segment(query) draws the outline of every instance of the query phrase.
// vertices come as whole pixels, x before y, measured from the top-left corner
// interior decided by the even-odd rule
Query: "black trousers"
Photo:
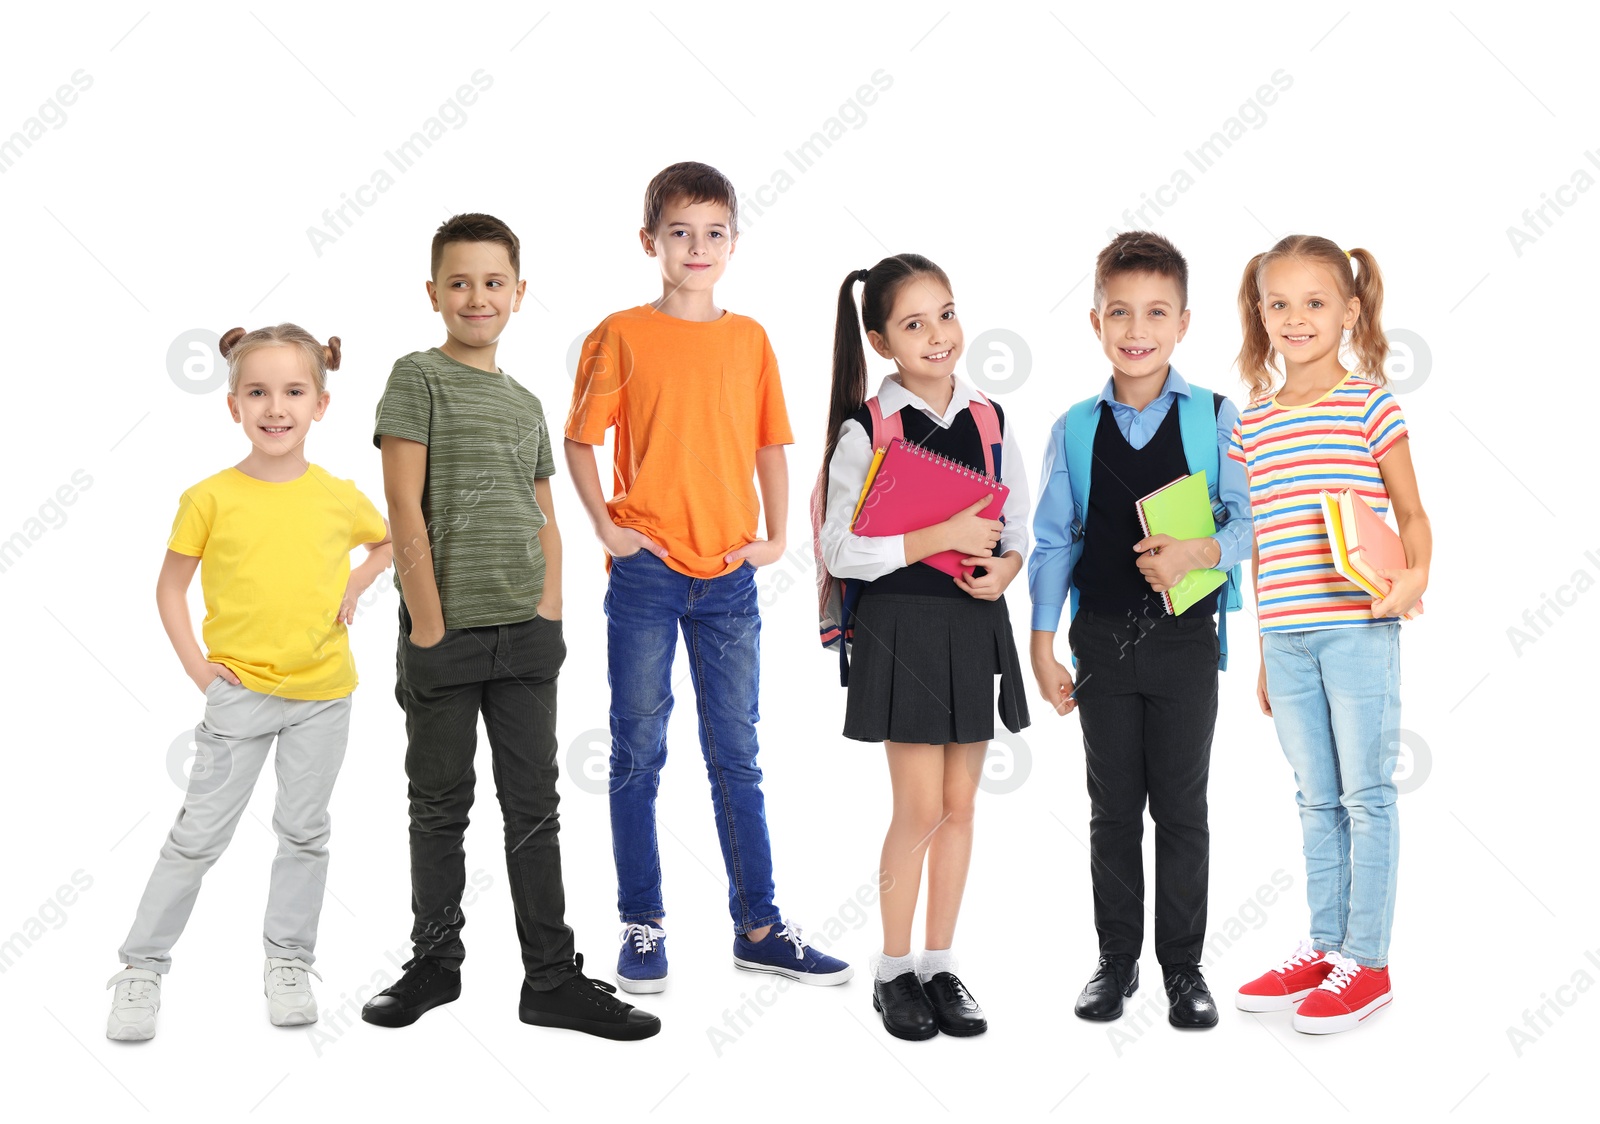
[[[1090,852],[1095,921],[1101,954],[1140,955],[1144,930],[1143,815],[1147,800],[1155,827],[1155,950],[1164,969],[1199,965],[1206,924],[1209,860],[1207,789],[1210,752],[1218,706],[1218,639],[1212,618],[1185,620],[1168,616],[1112,616],[1080,610],[1069,628],[1069,642],[1076,659],[1076,696],[1083,735],[1091,809]]]
[[[396,696],[406,716],[414,954],[433,956],[457,968],[464,956],[461,901],[465,883],[464,834],[474,797],[478,717],[481,712],[490,742],[493,775],[503,818],[508,877],[526,978],[535,990],[550,990],[575,973],[573,932],[564,922],[564,891],[561,869],[557,782],[556,683],[566,652],[561,623],[536,616],[514,624],[448,630],[438,644],[423,649],[410,642],[411,618],[401,602]]]

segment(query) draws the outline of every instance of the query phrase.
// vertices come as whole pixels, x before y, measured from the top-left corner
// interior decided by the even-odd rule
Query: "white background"
[[[2,572],[8,788],[0,938],[42,918],[0,974],[8,1111],[167,1119],[484,1114],[728,1118],[1125,1111],[1502,1118],[1573,1094],[1600,1027],[1600,909],[1593,898],[1594,732],[1589,724],[1600,546],[1592,497],[1594,250],[1600,191],[1586,192],[1518,253],[1507,233],[1600,149],[1590,64],[1596,29],[1573,5],[1515,14],[1497,6],[768,6],[664,4],[653,9],[448,5],[81,6],[9,16],[0,92],[0,137],[20,128],[80,69],[91,85],[0,177],[8,246],[0,282],[10,356],[0,538],[23,532],[30,546]],[[620,1045],[518,1023],[516,950],[486,749],[467,860],[474,879],[462,1000],[399,1032],[354,1022],[356,988],[394,973],[410,931],[402,715],[393,698],[396,595],[383,581],[351,630],[362,681],[334,814],[330,883],[318,952],[324,1020],[315,1030],[278,1030],[264,1018],[259,928],[271,852],[268,781],[205,887],[166,984],[159,1037],[142,1047],[106,1042],[104,981],[181,793],[167,751],[201,716],[155,614],[154,583],[180,490],[247,452],[219,391],[196,393],[171,374],[168,349],[184,332],[292,321],[345,342],[330,409],[307,443],[310,458],[383,500],[370,423],[392,360],[445,338],[423,295],[433,227],[459,210],[496,213],[521,235],[528,297],[503,339],[498,362],[565,417],[569,345],[608,313],[658,296],[660,279],[636,241],[645,182],[681,158],[718,165],[749,199],[783,167],[795,178],[746,222],[718,301],[765,324],[779,357],[794,428],[789,559],[764,572],[763,760],[780,906],[862,970],[846,987],[765,992],[732,967],[723,875],[690,706],[676,711],[660,809],[673,971],[658,1038]],[[1153,225],[1190,259],[1193,324],[1175,359],[1188,378],[1244,398],[1234,373],[1237,281],[1247,257],[1300,230],[1371,249],[1387,275],[1385,324],[1409,345],[1393,361],[1436,546],[1426,617],[1405,627],[1403,854],[1392,953],[1395,1002],[1358,1032],[1321,1039],[1231,1008],[1232,989],[1278,961],[1308,928],[1291,772],[1252,697],[1257,661],[1243,614],[1212,753],[1209,978],[1223,1006],[1220,1028],[1197,1036],[1168,1028],[1153,954],[1127,1017],[1109,1027],[1074,1020],[1069,1007],[1095,961],[1078,720],[1045,714],[990,762],[957,952],[993,1027],[978,1039],[898,1043],[874,1019],[865,966],[879,939],[871,880],[890,804],[882,750],[840,738],[844,698],[817,643],[804,502],[821,453],[836,291],[846,272],[903,249],[928,254],[951,274],[974,365],[989,359],[1033,472],[1053,418],[1108,374],[1087,322],[1092,256],[1124,219],[1281,69],[1293,82]],[[609,979],[617,927],[603,771],[606,726],[601,559],[564,473],[554,485],[567,551],[561,720],[564,864],[571,921],[593,974]],[[493,82],[448,133],[320,255],[306,234],[479,69]],[[882,70],[893,83],[804,174],[785,158]],[[1506,631],[1567,585],[1570,604],[1518,650]],[[707,1034],[743,1003],[758,1014],[730,1045]],[[988,328],[1016,334],[1031,357],[973,346]],[[1029,619],[1022,581],[1008,599],[1020,638]],[[1292,887],[1265,908],[1251,903],[1276,875]],[[47,504],[81,470],[70,507]]]

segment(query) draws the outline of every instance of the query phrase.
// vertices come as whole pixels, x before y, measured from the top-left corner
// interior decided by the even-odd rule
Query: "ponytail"
[[[1262,398],[1271,390],[1274,380],[1272,370],[1269,366],[1273,358],[1273,351],[1260,306],[1259,276],[1261,267],[1268,254],[1260,253],[1251,258],[1245,267],[1238,295],[1238,306],[1241,322],[1242,344],[1236,361],[1242,381],[1248,386],[1252,401]]]
[[[855,302],[854,287],[858,281],[865,281],[870,275],[870,269],[850,272],[841,286],[838,298],[829,414],[823,471],[827,472],[844,422],[864,404],[866,396],[866,363],[860,319]]]
[[[1353,275],[1354,295],[1360,300],[1358,319],[1351,331],[1350,347],[1355,359],[1356,372],[1381,386],[1386,386],[1388,381],[1385,369],[1389,346],[1381,324],[1383,285],[1381,273],[1371,253],[1363,248],[1354,248],[1347,252],[1351,264],[1358,267]]]

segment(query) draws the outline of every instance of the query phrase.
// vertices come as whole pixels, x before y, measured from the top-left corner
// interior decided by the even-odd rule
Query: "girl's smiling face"
[[[1359,298],[1342,296],[1338,280],[1328,268],[1313,260],[1284,257],[1270,261],[1261,272],[1259,310],[1272,348],[1283,357],[1287,365],[1304,368],[1324,364],[1337,367],[1343,332],[1356,324],[1360,308]]]
[[[948,287],[934,275],[918,274],[907,279],[896,294],[883,332],[868,331],[868,339],[878,354],[895,362],[900,372],[915,379],[930,380],[950,377],[963,350],[964,336],[955,311],[953,297]]]
[[[319,395],[306,357],[300,348],[288,345],[256,347],[244,357],[240,366],[237,391],[229,394],[227,400],[234,421],[242,424],[246,434],[256,449],[269,456],[277,457],[296,452],[304,442],[312,421],[321,420],[331,397],[325,390]]]

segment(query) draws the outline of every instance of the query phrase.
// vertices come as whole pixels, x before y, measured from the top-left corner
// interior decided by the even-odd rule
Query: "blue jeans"
[[[1396,787],[1392,779],[1398,758],[1400,652],[1398,623],[1264,634],[1263,651],[1268,694],[1279,739],[1295,775],[1306,862],[1312,938],[1318,950],[1339,952],[1372,969],[1386,967],[1394,911],[1399,837]]]
[[[755,725],[759,718],[760,619],[754,569],[748,562],[721,578],[697,579],[676,572],[647,550],[613,560],[604,606],[608,624],[608,677],[611,688],[610,810],[620,920],[638,923],[665,916],[655,810],[660,774],[666,755],[666,731],[673,704],[672,667],[679,630],[685,640],[697,702],[700,740],[712,792],[715,820],[729,885],[729,908],[737,933],[777,923],[770,844],[764,809]]]

